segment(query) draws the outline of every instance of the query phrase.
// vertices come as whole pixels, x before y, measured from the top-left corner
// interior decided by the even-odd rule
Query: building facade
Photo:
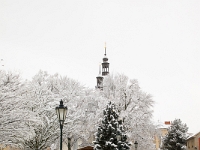
[[[199,132],[194,135],[190,136],[187,140],[187,146],[186,150],[200,150],[200,132]]]
[[[156,135],[155,136],[154,141],[156,150],[161,150],[162,142],[163,137],[168,133],[168,129],[167,131],[168,127],[172,124],[171,123],[170,121],[165,121],[163,125],[163,123],[159,123],[159,127]]]

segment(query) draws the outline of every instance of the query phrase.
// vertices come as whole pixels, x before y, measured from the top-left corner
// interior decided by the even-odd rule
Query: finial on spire
[[[106,57],[106,41],[105,44],[105,54],[104,54]]]

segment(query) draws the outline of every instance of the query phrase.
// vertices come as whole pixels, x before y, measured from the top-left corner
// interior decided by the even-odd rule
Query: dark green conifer
[[[130,150],[129,145],[127,141],[127,136],[126,136],[122,122],[123,121],[118,121],[118,116],[117,111],[115,107],[115,105],[110,102],[109,102],[106,108],[103,112],[104,116],[101,125],[99,125],[98,130],[95,135],[95,142],[94,140],[95,148],[93,149],[98,150]],[[120,135],[121,139],[119,140],[117,140],[117,135]]]
[[[162,149],[165,150],[185,150],[186,148],[186,140],[188,136],[187,135],[188,128],[187,125],[182,123],[180,119],[175,119],[172,123],[170,127],[168,129],[168,134],[164,137],[163,142]]]

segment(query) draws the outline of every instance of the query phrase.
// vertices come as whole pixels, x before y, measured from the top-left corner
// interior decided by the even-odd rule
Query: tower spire
[[[99,75],[101,75],[101,63],[99,63]]]
[[[106,57],[106,41],[105,44],[105,54],[104,54]]]

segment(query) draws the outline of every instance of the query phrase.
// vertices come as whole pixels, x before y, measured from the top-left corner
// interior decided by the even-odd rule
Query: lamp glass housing
[[[63,125],[66,118],[67,110],[68,110],[67,107],[64,107],[63,102],[61,99],[59,107],[56,107],[56,111],[60,124]]]
[[[138,146],[138,142],[136,141],[134,142],[135,148],[136,150]]]
[[[119,135],[116,135],[117,141],[120,141],[121,139],[121,135],[117,134]]]

